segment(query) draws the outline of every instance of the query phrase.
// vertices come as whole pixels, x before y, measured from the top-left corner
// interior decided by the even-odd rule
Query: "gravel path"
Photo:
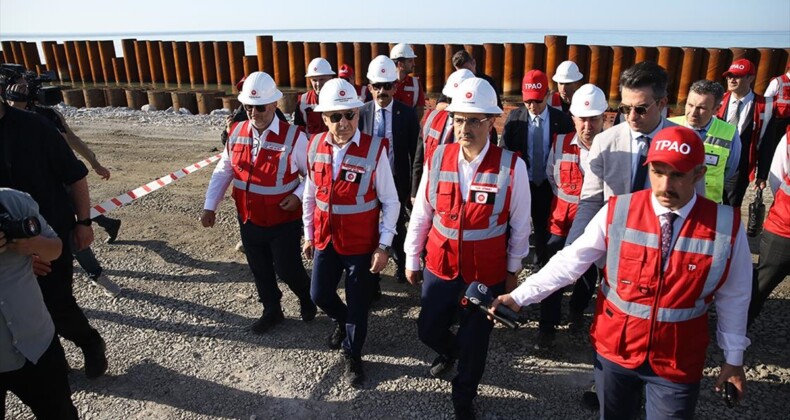
[[[311,323],[300,322],[297,299],[283,285],[286,322],[266,336],[254,336],[243,329],[261,314],[244,256],[232,250],[239,237],[232,200],[222,203],[215,229],[203,229],[197,221],[212,168],[206,168],[109,215],[124,220],[118,240],[114,245],[103,244],[106,234],[97,227],[94,248],[108,275],[125,289],[119,298],[111,300],[90,284],[80,268],[75,268],[75,295],[90,320],[108,342],[109,374],[92,382],[83,377],[81,352],[65,341],[74,401],[83,419],[181,419],[235,418],[246,419],[291,418],[435,419],[452,418],[449,382],[428,377],[427,371],[434,354],[417,340],[415,321],[419,311],[419,290],[383,277],[384,298],[373,306],[364,357],[367,381],[358,391],[338,383],[342,368],[342,356],[324,345],[333,323],[322,313]],[[539,314],[537,307],[529,307],[530,323],[516,332],[497,327],[492,336],[488,365],[476,404],[482,419],[594,419],[598,414],[581,407],[580,395],[591,383],[591,350],[585,333],[571,334],[564,325],[558,335],[556,348],[548,353],[533,350]],[[114,172],[110,181],[101,181],[93,172],[89,177],[93,202],[102,201],[216,153],[224,115],[196,116],[117,109],[86,109],[61,108],[73,129],[94,149],[102,163]],[[711,388],[722,356],[712,343],[696,415],[704,419],[777,418],[790,411],[790,357],[788,351],[790,316],[790,284],[786,281],[776,290],[750,335],[754,342],[747,353],[748,397],[737,410],[727,410]],[[13,419],[32,418],[29,410],[10,394],[6,400],[7,417]]]

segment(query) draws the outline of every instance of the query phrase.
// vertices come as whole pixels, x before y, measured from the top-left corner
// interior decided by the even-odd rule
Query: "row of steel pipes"
[[[61,82],[135,84],[161,83],[202,87],[214,85],[232,85],[244,75],[259,70],[269,72],[281,88],[305,89],[305,65],[315,57],[325,57],[336,71],[340,63],[354,66],[356,83],[363,85],[368,63],[377,55],[387,55],[394,44],[359,42],[321,42],[275,41],[271,35],[256,36],[257,56],[246,55],[243,41],[173,41],[121,39],[122,57],[117,57],[113,40],[69,41],[42,41],[41,46],[46,64],[42,64],[37,43],[24,41],[1,41],[0,62],[22,63],[27,69],[55,70]],[[544,70],[550,79],[559,63],[565,60],[575,61],[584,75],[584,81],[596,84],[607,93],[610,101],[619,101],[619,74],[636,62],[651,60],[666,68],[670,76],[670,103],[684,103],[690,84],[702,78],[724,82],[722,75],[733,60],[744,58],[751,60],[757,68],[755,91],[762,93],[772,78],[784,72],[790,56],[790,49],[764,48],[636,47],[567,44],[567,36],[546,35],[543,43],[467,44],[411,44],[417,56],[415,74],[423,78],[428,93],[439,93],[452,70],[451,55],[463,48],[475,58],[479,70],[491,76],[501,87],[505,95],[517,95],[520,91],[521,80],[524,73],[535,68]]]

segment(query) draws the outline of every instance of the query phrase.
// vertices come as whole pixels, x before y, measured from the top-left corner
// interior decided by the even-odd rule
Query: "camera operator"
[[[4,101],[0,101],[0,187],[8,187],[29,193],[38,204],[42,215],[57,233],[63,244],[63,252],[51,263],[33,259],[33,271],[38,277],[43,297],[55,325],[57,334],[73,342],[83,350],[86,376],[93,378],[103,375],[107,368],[105,344],[98,331],[92,328],[72,294],[73,270],[72,247],[78,251],[89,246],[93,240],[90,215],[90,200],[86,178],[87,168],[74,155],[53,125],[45,119],[35,114],[7,106]]]
[[[66,419],[77,418],[77,411],[71,400],[71,392],[67,378],[67,364],[64,352],[55,334],[55,327],[45,305],[32,268],[34,256],[41,261],[55,260],[61,253],[62,244],[54,231],[39,213],[37,204],[27,193],[0,187],[0,413],[0,417],[5,418],[5,398],[7,390],[13,392],[20,400],[31,408],[35,416],[40,419]],[[38,222],[37,236],[14,238],[7,226],[22,223],[24,218],[35,218]]]

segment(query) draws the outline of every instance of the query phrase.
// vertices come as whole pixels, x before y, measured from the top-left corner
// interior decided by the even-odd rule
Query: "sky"
[[[307,0],[293,1],[222,2],[193,0],[136,0],[128,1],[106,0],[0,0],[0,39],[24,39],[24,35],[93,35],[175,33],[190,31],[225,31],[295,29],[430,28],[506,29],[561,31],[581,30],[710,31],[735,30],[742,31],[786,31],[790,45],[790,0],[634,0],[607,1],[603,0],[476,0],[404,0],[384,2],[373,0],[349,0],[337,2]]]

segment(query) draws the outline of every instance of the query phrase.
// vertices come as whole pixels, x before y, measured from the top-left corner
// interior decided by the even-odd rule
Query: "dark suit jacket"
[[[524,160],[529,171],[531,167],[528,144],[529,113],[526,107],[522,106],[510,112],[505,123],[500,143],[500,146],[507,150],[519,153]],[[572,120],[563,112],[548,106],[549,116],[549,131],[550,139],[552,139],[558,134],[566,134],[574,130],[574,126]]]
[[[410,206],[411,176],[413,163],[420,129],[419,122],[415,109],[400,102],[393,100],[392,115],[392,131],[393,139],[389,140],[394,153],[394,169],[393,174],[396,187],[401,204]],[[359,131],[369,135],[373,135],[375,115],[375,101],[367,102],[360,110]]]

